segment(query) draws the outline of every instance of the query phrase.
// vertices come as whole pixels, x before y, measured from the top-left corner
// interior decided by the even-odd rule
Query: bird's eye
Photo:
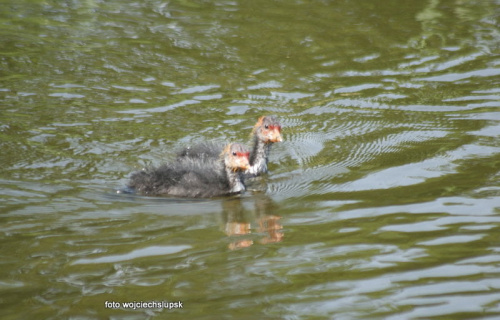
[[[232,152],[233,157],[234,156],[237,156],[237,153],[236,152]]]
[[[264,125],[265,129],[269,129],[269,125],[265,124],[267,125]]]

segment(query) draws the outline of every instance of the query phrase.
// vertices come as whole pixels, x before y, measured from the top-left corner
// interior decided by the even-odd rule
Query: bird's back
[[[133,188],[138,192],[147,195],[159,195],[166,194],[175,196],[192,197],[210,197],[227,194],[230,189],[221,161],[217,159],[204,160],[188,158],[183,158],[175,162],[163,165],[156,168],[152,167],[135,173],[131,176],[129,187]]]

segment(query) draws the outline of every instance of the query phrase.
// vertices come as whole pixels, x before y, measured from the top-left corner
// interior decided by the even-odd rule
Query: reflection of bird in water
[[[252,233],[251,220],[256,220],[258,225],[257,232],[265,235],[259,242],[263,244],[279,242],[283,240],[282,226],[279,221],[282,217],[271,214],[275,207],[274,203],[267,197],[263,195],[257,195],[255,198],[255,212],[250,212],[244,209],[240,198],[236,198],[228,199],[223,202],[223,210],[225,225],[225,233],[232,238],[232,242],[228,245],[230,249],[237,249],[252,246],[255,241],[244,236]]]
[[[192,158],[181,158],[171,163],[165,164],[157,168],[149,168],[132,174],[128,187],[135,189],[138,192],[145,195],[169,195],[187,197],[210,197],[226,195],[241,192],[245,190],[241,175],[243,170],[249,169],[249,153],[246,147],[240,144],[228,144],[219,156],[210,159]]]
[[[255,196],[255,205],[256,217],[259,224],[259,232],[263,232],[267,234],[267,236],[261,239],[261,243],[269,243],[280,242],[284,235],[282,231],[283,227],[280,223],[281,216],[272,214],[276,211],[277,207],[273,201],[268,197],[262,194],[260,194]]]
[[[246,216],[246,212],[241,202],[241,198],[230,198],[232,199],[227,199],[222,203],[223,207],[223,211],[222,211],[224,223],[224,229],[225,233],[229,236],[243,236],[251,233],[251,224]],[[232,249],[242,248],[251,246],[254,242],[250,239],[244,238],[236,238],[229,244],[229,248]]]
[[[265,244],[268,243],[272,243],[281,242],[284,235],[282,231],[283,227],[279,221],[282,218],[280,216],[270,215],[260,218],[259,220],[259,227],[260,225],[259,232],[265,232],[269,235],[261,240],[261,243]]]
[[[253,146],[249,158],[250,166],[246,173],[253,176],[268,172],[267,171],[268,157],[273,143],[282,141],[281,130],[281,125],[278,120],[271,116],[263,116],[259,118],[252,131],[253,141]],[[203,143],[190,147],[184,149],[178,153],[178,158],[208,159],[217,157],[222,147],[217,144],[208,142],[209,143]]]

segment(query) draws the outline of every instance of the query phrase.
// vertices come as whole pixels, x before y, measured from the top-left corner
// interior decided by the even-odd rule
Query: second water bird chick
[[[132,174],[128,187],[135,189],[136,192],[146,195],[167,195],[196,198],[201,197],[205,198],[240,193],[246,189],[241,176],[243,171],[250,167],[249,160],[249,153],[246,147],[237,143],[227,145],[219,156],[211,159],[189,158],[181,158],[171,163],[165,164],[157,168],[150,168]]]
[[[263,116],[259,118],[252,131],[253,144],[249,159],[250,167],[244,173],[254,176],[267,172],[268,157],[273,143],[282,141],[281,130],[281,124],[277,119],[271,116]],[[214,143],[206,142],[184,149],[178,153],[178,158],[186,158],[199,159],[203,160],[217,157],[222,147],[221,145]]]

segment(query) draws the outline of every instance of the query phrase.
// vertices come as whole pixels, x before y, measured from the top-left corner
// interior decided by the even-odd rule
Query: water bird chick
[[[208,159],[194,158],[193,157],[179,158],[175,161],[160,166],[156,168],[149,168],[132,174],[128,187],[135,189],[135,191],[141,194],[150,196],[161,195],[169,195],[182,197],[203,198],[213,197],[239,193],[245,190],[245,186],[242,179],[242,172],[249,169],[249,153],[247,148],[241,144],[235,143],[226,146],[217,157]]]
[[[251,135],[253,140],[253,144],[249,160],[250,166],[244,173],[251,176],[259,175],[263,173],[267,173],[268,158],[272,144],[283,140],[281,134],[281,124],[277,119],[271,116],[261,116],[253,128]],[[206,142],[184,149],[178,153],[178,159],[183,158],[202,159],[208,159],[217,157],[222,147],[218,144],[210,142]]]

